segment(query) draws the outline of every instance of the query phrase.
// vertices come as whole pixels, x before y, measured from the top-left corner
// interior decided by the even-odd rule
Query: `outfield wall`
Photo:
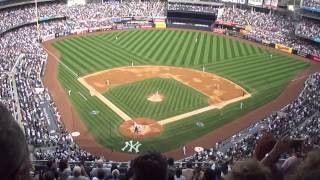
[[[173,23],[169,24],[171,23],[167,24],[168,29],[169,28],[173,28],[186,29],[202,30],[203,31],[211,31],[211,27],[199,26],[197,26],[189,24],[184,24],[180,23],[180,24]]]

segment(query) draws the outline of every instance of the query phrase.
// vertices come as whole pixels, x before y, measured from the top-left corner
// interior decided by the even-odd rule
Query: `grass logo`
[[[128,148],[128,152],[132,152],[134,149],[135,153],[139,153],[139,148],[142,144],[138,141],[134,143],[131,139],[130,141],[126,141],[125,143],[125,147],[122,148],[122,151],[126,151]]]

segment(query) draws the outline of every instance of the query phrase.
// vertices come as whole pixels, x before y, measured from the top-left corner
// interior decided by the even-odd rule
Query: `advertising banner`
[[[131,24],[125,23],[127,24],[123,24],[123,29],[135,29],[136,27],[136,25],[135,24]]]
[[[245,25],[245,30],[249,32],[253,31],[252,30],[252,26],[248,25],[246,27]]]
[[[99,27],[91,27],[93,28],[89,28],[89,32],[96,32],[101,30],[101,28]]]
[[[162,22],[155,22],[155,28],[160,28],[161,29],[166,28],[166,23]]]
[[[315,62],[316,61],[320,62],[320,56],[317,56],[313,55],[312,58]]]
[[[82,34],[88,32],[88,28],[83,28],[81,29],[77,29],[71,30],[71,34]]]
[[[224,13],[224,8],[219,8],[218,11],[217,15],[217,19],[223,18],[222,17]]]
[[[239,4],[245,4],[246,2],[246,0],[222,0],[222,2],[227,2]]]
[[[256,37],[252,40],[259,43],[263,42],[262,41],[262,39],[261,39],[257,37]]]
[[[42,37],[42,41],[46,41],[50,40],[55,39],[55,34],[49,34],[51,35],[44,36]]]
[[[278,5],[278,0],[271,0],[271,8],[273,9],[277,9]]]
[[[276,43],[275,48],[287,53],[291,54],[292,52],[292,48],[290,48],[281,44],[277,44]]]
[[[214,31],[212,32],[219,34],[224,34],[225,32],[225,30],[224,29],[216,28],[212,30]]]
[[[318,38],[314,38],[313,40],[318,43],[320,43],[320,37],[316,37]]]
[[[262,44],[266,45],[270,45],[272,43],[270,41],[266,40],[262,40]]]
[[[302,57],[307,57],[308,54],[305,53],[301,51],[297,51],[297,55],[301,56]]]
[[[154,23],[159,22],[165,23],[165,19],[161,18],[157,18],[153,20]]]
[[[245,35],[247,35],[249,32],[244,29],[240,29],[240,34]]]
[[[304,11],[308,11],[320,13],[320,8],[312,7],[303,7],[300,9],[306,10]]]
[[[216,19],[215,24],[221,25],[230,26],[232,27],[236,25],[236,23],[223,21],[224,20],[217,20]]]
[[[264,4],[263,7],[271,9],[277,9],[278,4],[278,0],[264,0]]]
[[[263,4],[263,0],[248,0],[248,5],[257,6],[262,6]]]
[[[248,40],[255,41],[256,37],[256,36],[252,34],[248,34],[247,37]]]
[[[122,21],[122,18],[120,17],[112,17],[111,20],[116,23],[118,22],[118,23]]]
[[[113,29],[113,27],[111,26],[101,26],[101,29],[104,30],[109,31]]]
[[[136,16],[132,19],[136,20],[140,21],[138,20],[152,21],[152,18],[150,17],[138,16]]]
[[[121,24],[117,25],[117,29],[120,30],[124,29],[123,28],[123,26],[124,25]]]
[[[153,27],[154,26],[147,24],[149,25],[140,25],[140,28],[143,29],[149,29]]]

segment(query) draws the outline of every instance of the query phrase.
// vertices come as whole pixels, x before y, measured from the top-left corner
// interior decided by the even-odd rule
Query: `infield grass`
[[[208,102],[209,98],[201,93],[191,88],[172,78],[153,78],[145,80],[131,83],[112,88],[105,93],[104,95],[116,105],[122,109],[127,114],[131,117],[136,118],[143,117],[152,119],[157,120],[161,120],[170,117],[188,112],[197,109],[207,106],[209,106]],[[164,100],[161,102],[152,102],[147,99],[151,94],[158,93],[164,96]]]
[[[201,70],[204,65],[207,71],[214,73],[233,81],[243,87],[251,93],[251,97],[243,101],[243,109],[238,108],[240,101],[229,105],[220,110],[213,110],[176,122],[165,125],[164,131],[160,136],[150,139],[142,140],[141,152],[149,150],[167,151],[180,146],[191,140],[195,139],[269,102],[278,96],[290,81],[299,73],[309,66],[309,63],[303,62],[288,56],[276,53],[245,43],[220,36],[216,36],[208,33],[178,30],[134,30],[99,34],[57,41],[54,45],[61,53],[61,61],[76,73],[82,76],[102,70],[125,66],[130,66],[132,62],[137,65],[156,65],[179,66]],[[120,151],[127,139],[121,136],[118,131],[118,126],[123,122],[117,115],[95,97],[91,97],[88,91],[75,79],[77,79],[67,68],[59,64],[59,80],[67,92],[70,88],[73,92],[82,92],[87,98],[86,102],[78,93],[73,93],[70,97],[75,107],[79,112],[84,122],[99,143],[115,150]],[[116,97],[128,106],[135,103],[138,109],[143,109],[143,105],[134,98]],[[100,112],[98,116],[93,117],[89,114],[93,109]],[[200,128],[195,125],[200,120],[205,126]],[[153,112],[143,112],[152,115],[156,115],[156,110]],[[112,94],[117,97],[117,89]],[[269,54],[273,54],[272,59]]]

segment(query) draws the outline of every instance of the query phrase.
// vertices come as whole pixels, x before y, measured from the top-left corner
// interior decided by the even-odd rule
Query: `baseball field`
[[[72,107],[64,108],[75,108],[86,128],[99,144],[114,151],[129,152],[124,148],[126,140],[140,141],[139,151],[157,150],[163,152],[178,148],[218,128],[275,99],[297,74],[305,70],[310,64],[286,55],[234,39],[204,32],[177,30],[132,30],[101,33],[92,35],[68,38],[53,42],[53,46],[59,51],[58,79],[64,90],[66,97],[72,101]],[[121,129],[126,122],[141,122],[146,119],[151,122],[150,127],[142,126],[142,131],[150,135],[143,135],[136,136],[124,133],[124,131],[133,131],[130,125],[125,129]],[[152,123],[160,125],[152,135]],[[72,128],[76,129],[78,124],[73,124]]]

